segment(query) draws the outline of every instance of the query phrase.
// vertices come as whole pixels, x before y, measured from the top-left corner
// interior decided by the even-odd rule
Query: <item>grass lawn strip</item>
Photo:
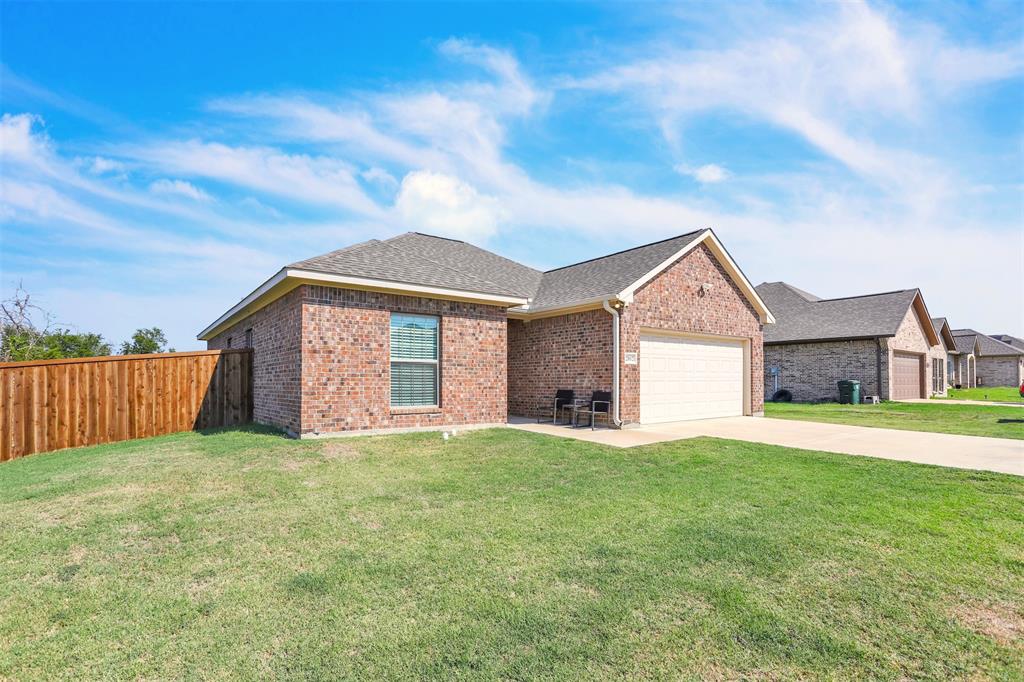
[[[0,464],[0,679],[230,677],[491,679],[807,677],[892,679],[1021,678],[1024,623],[1024,478],[700,438],[625,450],[505,429],[467,433],[444,444],[436,433],[326,441],[295,441],[260,432],[193,433],[41,455]]]
[[[979,388],[961,389],[951,388],[947,391],[948,395],[944,397],[936,396],[933,399],[940,400],[950,399],[988,401],[1012,403],[1024,403],[1024,397],[1020,396],[1019,387],[977,387]]]
[[[1015,439],[1024,439],[1024,411],[1019,407],[952,404],[939,402],[923,403],[887,402],[875,405],[866,404],[852,405],[833,403],[810,404],[802,403],[765,403],[765,417],[896,429]]]

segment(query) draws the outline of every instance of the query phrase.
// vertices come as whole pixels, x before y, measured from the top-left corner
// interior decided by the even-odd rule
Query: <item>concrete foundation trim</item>
[[[309,433],[301,435],[298,439],[305,440],[313,440],[364,436],[395,435],[407,433],[429,432],[464,431],[506,427],[508,423],[502,422],[495,423],[434,425],[428,426],[370,429],[344,431],[321,433]]]

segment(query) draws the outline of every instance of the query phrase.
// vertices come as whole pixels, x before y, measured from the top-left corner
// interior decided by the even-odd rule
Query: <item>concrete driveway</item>
[[[1024,476],[1024,441],[1017,440],[885,429],[802,421],[748,417],[733,417],[652,425],[620,430],[606,429],[573,428],[510,419],[509,427],[620,447],[630,447],[703,436],[770,444],[788,447],[882,458],[945,466],[998,472]]]

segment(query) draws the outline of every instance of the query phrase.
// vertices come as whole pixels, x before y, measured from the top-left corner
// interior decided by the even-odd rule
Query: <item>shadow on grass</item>
[[[250,423],[242,425],[228,426],[197,430],[195,432],[203,436],[211,436],[232,433],[237,433],[272,436],[277,436],[283,439],[290,439],[288,435],[281,429],[267,425],[255,423]]]
[[[998,419],[996,423],[1003,424],[1024,424],[1024,419]]]

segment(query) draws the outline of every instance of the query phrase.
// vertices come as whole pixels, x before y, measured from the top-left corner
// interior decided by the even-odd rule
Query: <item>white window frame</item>
[[[390,311],[389,316],[389,406],[393,409],[409,409],[438,408],[440,404],[441,387],[439,370],[441,350],[441,316],[412,313],[406,313],[399,311]],[[436,346],[436,358],[432,360],[426,359],[395,359],[392,354],[392,350],[390,342],[391,326],[391,320],[394,315],[400,315],[404,317],[409,317],[436,320],[437,341]],[[434,366],[435,401],[431,404],[415,405],[394,405],[393,400],[393,373],[392,368],[394,364],[421,364]]]

